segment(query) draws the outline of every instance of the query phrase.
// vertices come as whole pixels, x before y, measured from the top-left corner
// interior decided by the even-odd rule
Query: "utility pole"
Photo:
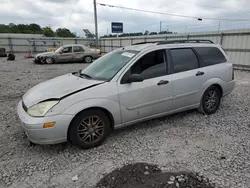
[[[97,11],[96,4],[96,0],[94,0],[94,14],[95,24],[95,28],[96,42],[96,48],[98,48],[98,31],[97,16]]]
[[[162,29],[162,21],[160,21],[160,33]]]
[[[220,31],[220,23],[219,21],[218,28],[218,34]]]

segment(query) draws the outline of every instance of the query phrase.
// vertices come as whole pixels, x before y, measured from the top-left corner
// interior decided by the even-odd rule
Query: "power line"
[[[141,12],[143,12],[155,14],[165,15],[179,17],[186,18],[197,19],[198,21],[202,21],[202,19],[210,20],[225,21],[250,21],[250,19],[234,19],[218,18],[202,17],[203,18],[193,16],[189,16],[177,14],[165,13],[153,11],[146,10],[133,8],[126,7],[114,5],[107,4],[101,3],[97,3],[98,5],[110,7],[114,8],[118,8],[130,10]]]

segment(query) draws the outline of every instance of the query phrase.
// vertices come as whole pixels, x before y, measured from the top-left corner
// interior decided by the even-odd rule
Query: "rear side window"
[[[192,49],[187,48],[185,49],[171,49],[170,51],[173,63],[174,69],[174,73],[177,73],[186,71],[196,69],[199,67],[198,61],[196,56]]]
[[[195,50],[199,55],[200,56],[203,63],[203,66],[208,66],[215,65],[221,63],[223,63],[227,61],[225,57],[221,51],[218,48],[214,47],[196,47]]]

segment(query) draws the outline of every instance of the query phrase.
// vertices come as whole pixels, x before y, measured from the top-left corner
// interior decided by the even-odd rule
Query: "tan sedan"
[[[48,64],[66,62],[81,62],[90,63],[95,59],[99,58],[101,55],[101,53],[99,49],[92,49],[80,44],[73,44],[71,45],[64,45],[59,48],[54,52],[46,52],[38,54],[37,54],[33,60],[36,63],[46,63]]]

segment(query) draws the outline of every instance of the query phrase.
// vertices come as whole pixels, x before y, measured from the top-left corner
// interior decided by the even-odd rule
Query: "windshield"
[[[62,46],[55,51],[55,52],[59,52],[63,50],[63,46]]]
[[[82,75],[83,74],[87,75],[93,79],[102,80],[107,80],[105,81],[112,79],[119,71],[122,68],[139,52],[137,51],[126,50],[122,51],[114,51],[100,58],[94,62],[88,67],[82,71]]]

